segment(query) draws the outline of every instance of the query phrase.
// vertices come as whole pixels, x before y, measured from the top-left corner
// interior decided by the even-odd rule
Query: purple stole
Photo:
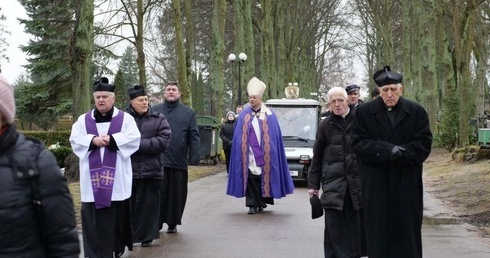
[[[89,166],[95,205],[96,209],[106,208],[111,206],[111,200],[114,183],[116,161],[117,159],[117,152],[106,147],[105,150],[103,160],[101,159],[100,148],[96,147],[89,155]],[[108,136],[121,131],[124,114],[121,110],[111,121],[108,132]],[[95,120],[91,116],[91,111],[85,114],[85,124],[87,133],[98,136],[99,134],[97,129]]]
[[[265,164],[263,150],[259,144],[258,139],[257,141],[257,136],[254,129],[253,125],[251,122],[250,127],[248,133],[248,142],[250,145],[254,155],[255,161],[258,166],[261,166]],[[259,119],[259,128],[261,123]]]

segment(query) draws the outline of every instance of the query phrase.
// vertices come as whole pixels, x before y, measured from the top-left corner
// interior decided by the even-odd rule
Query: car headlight
[[[300,163],[302,164],[306,164],[310,163],[310,156],[308,155],[300,155]]]

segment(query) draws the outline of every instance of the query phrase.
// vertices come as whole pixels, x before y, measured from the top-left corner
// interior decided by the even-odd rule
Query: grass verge
[[[486,160],[471,162],[456,162],[452,160],[450,153],[439,149],[434,149],[424,165],[424,181],[426,190],[432,193],[453,211],[454,215],[473,225],[477,226],[481,230],[482,236],[490,238],[490,161]]]

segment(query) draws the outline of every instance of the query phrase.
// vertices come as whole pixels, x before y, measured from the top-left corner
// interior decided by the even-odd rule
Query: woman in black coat
[[[15,114],[15,106],[12,88],[0,76],[0,231],[0,257],[30,257],[34,258],[53,257],[79,257],[80,247],[72,199],[65,179],[60,171],[54,156],[42,143],[36,140],[28,139],[21,133],[17,132],[13,122]]]
[[[226,118],[225,120],[221,126],[220,130],[219,135],[223,143],[223,151],[225,155],[226,163],[227,174],[229,173],[229,169],[230,155],[233,137],[236,122],[235,117],[236,119],[235,113],[231,111],[230,111],[226,114]]]

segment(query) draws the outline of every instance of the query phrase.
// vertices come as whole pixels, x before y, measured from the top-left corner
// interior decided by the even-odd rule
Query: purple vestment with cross
[[[116,171],[117,151],[105,148],[103,160],[101,157],[101,149],[97,147],[89,155],[89,160],[90,174],[95,205],[96,209],[106,208],[111,206],[112,190],[113,190],[115,173]],[[121,131],[124,115],[124,113],[120,111],[116,116],[112,118],[107,135],[110,135]],[[95,120],[91,116],[92,111],[85,114],[85,125],[88,134],[99,136]]]

